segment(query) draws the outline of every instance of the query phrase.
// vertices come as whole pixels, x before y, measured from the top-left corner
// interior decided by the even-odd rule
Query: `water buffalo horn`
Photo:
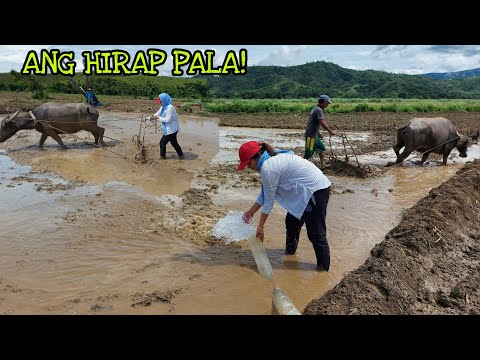
[[[8,122],[13,120],[18,114],[20,110],[17,110],[16,112],[12,114],[7,117],[5,122]]]

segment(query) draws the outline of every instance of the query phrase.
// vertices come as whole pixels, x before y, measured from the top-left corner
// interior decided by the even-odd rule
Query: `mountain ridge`
[[[460,70],[462,71],[450,72],[436,73],[434,72],[422,74],[420,75],[436,79],[442,80],[453,79],[460,79],[480,76],[480,68],[474,68],[476,69]]]
[[[317,61],[301,65],[283,67],[279,66],[251,66],[245,75],[240,76],[236,75],[210,76],[199,75],[194,78],[207,80],[209,95],[213,97],[236,98],[305,98],[318,97],[320,93],[327,94],[332,97],[351,98],[427,98],[431,99],[462,98],[480,98],[480,77],[467,77],[446,81],[426,76],[389,73],[384,71],[370,70],[351,70],[330,62]]]

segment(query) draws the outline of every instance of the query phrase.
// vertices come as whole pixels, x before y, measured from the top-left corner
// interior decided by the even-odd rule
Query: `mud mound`
[[[202,179],[202,184],[211,188],[218,188],[219,186],[223,186],[228,189],[233,188],[260,188],[261,185],[260,180],[260,176],[258,173],[248,170],[238,171],[237,169],[238,163],[233,164],[215,164],[211,165],[202,172],[202,174],[197,175],[197,179]]]
[[[198,207],[203,208],[212,205],[211,197],[209,195],[205,190],[191,188],[182,194],[184,206],[189,207]]]
[[[361,267],[345,276],[343,280],[323,296],[310,302],[303,311],[305,315],[337,314],[480,314],[480,231],[480,161],[478,159],[460,169],[453,178],[434,189],[428,195],[405,213],[402,222],[387,234],[384,241],[372,249],[371,256]]]
[[[211,198],[211,189],[200,189],[192,188],[181,194],[182,202],[179,209],[174,202],[169,207],[156,214],[155,218],[160,220],[154,223],[155,228],[161,228],[163,232],[172,233],[172,236],[180,236],[199,246],[205,246],[214,244],[218,242],[212,235],[211,231],[220,218],[225,216],[226,210],[213,204]]]
[[[178,288],[173,290],[161,291],[155,291],[151,293],[135,293],[132,300],[135,301],[130,305],[133,307],[142,306],[144,307],[152,305],[152,303],[157,302],[161,302],[170,304],[174,305],[172,300],[178,295],[184,293],[189,289],[183,288]]]
[[[361,165],[354,163],[347,162],[334,158],[330,160],[330,161],[324,172],[328,175],[332,175],[350,177],[364,178],[368,178],[376,176],[383,174],[384,170],[381,169],[372,165]]]

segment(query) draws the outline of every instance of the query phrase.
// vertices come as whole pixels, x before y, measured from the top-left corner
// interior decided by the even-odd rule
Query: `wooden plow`
[[[146,160],[145,137],[145,131],[147,127],[146,125],[147,121],[151,121],[149,117],[144,117],[143,115],[140,117],[138,134],[133,136],[132,140],[138,149],[138,151],[135,155],[135,160],[138,160],[144,163],[148,160]],[[154,120],[155,130],[155,134],[157,131],[157,122],[158,121]]]
[[[340,132],[338,136],[342,137],[342,143],[344,151],[345,156],[343,160],[334,152],[333,147],[331,143],[331,137],[330,135],[329,142],[331,153],[329,156],[329,160],[332,171],[338,174],[342,174],[348,176],[353,176],[363,178],[369,177],[374,170],[368,165],[361,165],[359,161],[356,153],[353,146],[349,140],[344,132]],[[352,155],[348,153],[347,148],[347,144],[350,148],[356,161],[356,165],[350,162]]]
[[[357,167],[361,166],[359,162],[358,158],[352,145],[344,132],[341,132],[339,136],[342,138],[342,144],[344,149],[345,157],[345,162],[349,164],[349,158],[346,143],[349,145],[355,158],[357,163]],[[333,147],[331,143],[331,135],[329,138],[329,143],[331,151],[330,161],[334,160],[335,161],[340,161],[337,156],[333,150]]]

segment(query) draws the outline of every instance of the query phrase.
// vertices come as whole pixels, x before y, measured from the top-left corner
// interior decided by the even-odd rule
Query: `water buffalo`
[[[103,136],[105,129],[97,125],[99,114],[98,110],[93,106],[83,103],[63,103],[47,102],[36,107],[30,112],[20,113],[19,109],[2,120],[0,128],[0,143],[5,141],[21,129],[35,129],[42,134],[39,143],[39,148],[42,148],[44,143],[48,136],[50,136],[57,141],[62,150],[67,149],[58,134],[75,133],[81,130],[90,131],[94,136],[96,146],[100,142],[101,146],[106,146],[103,140]]]
[[[393,147],[397,157],[395,162],[389,162],[387,166],[401,163],[414,151],[418,151],[423,153],[420,163],[423,166],[430,153],[443,154],[443,165],[447,165],[447,159],[453,148],[457,148],[460,157],[467,157],[466,153],[471,139],[465,135],[460,135],[453,124],[447,118],[412,118],[407,125],[397,130],[397,142]],[[478,131],[476,136],[471,138],[475,141],[479,135]],[[404,151],[400,155],[400,148],[405,147]]]

